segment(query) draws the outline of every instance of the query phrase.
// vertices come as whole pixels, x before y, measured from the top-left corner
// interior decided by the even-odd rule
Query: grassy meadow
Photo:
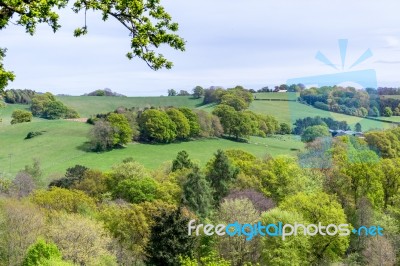
[[[10,125],[12,111],[16,109],[28,109],[27,105],[9,105],[0,111],[3,121],[0,126],[0,175],[12,177],[27,164],[31,164],[33,158],[39,159],[45,176],[49,179],[60,177],[65,172],[66,168],[79,164],[105,171],[129,156],[147,167],[154,169],[168,161],[172,161],[180,150],[186,150],[190,155],[192,159],[203,165],[210,159],[217,149],[242,149],[259,157],[283,155],[295,155],[296,150],[303,149],[304,145],[298,138],[291,136],[274,136],[266,138],[251,137],[248,143],[235,142],[225,139],[207,139],[169,144],[154,144],[131,143],[125,148],[102,153],[87,152],[86,145],[88,132],[91,126],[85,123],[60,120],[53,121],[36,118],[30,123]],[[88,117],[93,114],[112,111],[121,106],[130,107],[161,106],[184,106],[212,111],[215,105],[201,106],[201,99],[180,96],[172,97],[115,97],[63,96],[57,98],[67,105],[77,110],[82,117]],[[281,122],[293,123],[296,119],[311,116],[331,117],[337,120],[346,120],[351,126],[360,121],[364,130],[375,128],[386,128],[392,125],[377,121],[323,111],[297,102],[279,101],[263,101],[259,100],[252,103],[249,109],[258,113],[274,115]],[[44,134],[31,139],[24,140],[29,131],[40,131]],[[264,93],[262,97],[269,95],[276,97],[284,97],[285,93]]]

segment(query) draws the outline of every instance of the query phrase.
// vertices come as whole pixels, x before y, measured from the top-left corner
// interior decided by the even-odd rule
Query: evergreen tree
[[[210,183],[213,190],[213,198],[216,204],[218,205],[221,199],[227,195],[229,191],[229,183],[235,180],[239,172],[239,169],[233,166],[226,155],[222,150],[218,150],[216,154],[214,159],[208,163],[208,172],[207,177]]]
[[[192,162],[189,158],[189,156],[187,152],[183,150],[178,153],[176,159],[173,160],[172,169],[173,172],[185,168],[191,168],[193,167],[193,163]]]
[[[209,183],[206,179],[203,174],[201,174],[197,165],[193,170],[188,176],[187,180],[183,187],[183,191],[182,202],[186,205],[202,219],[207,218],[212,208],[212,192]]]
[[[187,227],[190,219],[183,214],[181,208],[178,209],[173,211],[164,211],[154,217],[154,224],[151,229],[150,238],[146,250],[147,258],[146,265],[163,266],[172,266],[179,265],[179,256],[186,257],[184,256],[192,257],[195,244],[195,237],[188,235],[188,231]]]

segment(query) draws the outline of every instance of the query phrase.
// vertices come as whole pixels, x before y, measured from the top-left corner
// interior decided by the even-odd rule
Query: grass
[[[186,150],[190,155],[192,159],[204,165],[218,149],[242,149],[262,158],[268,154],[274,156],[282,154],[295,154],[295,149],[302,149],[304,144],[288,136],[280,136],[265,138],[252,137],[248,143],[241,143],[223,139],[207,139],[164,145],[157,145],[133,143],[124,148],[102,153],[86,152],[82,147],[87,140],[87,136],[90,126],[84,123],[68,121],[57,120],[55,121],[39,121],[14,125],[0,128],[0,172],[5,176],[13,176],[27,164],[31,164],[33,158],[39,159],[45,176],[49,179],[62,176],[67,168],[79,164],[102,170],[110,169],[112,165],[120,162],[127,157],[132,157],[146,167],[154,169],[166,162],[174,159],[179,151]],[[43,131],[43,135],[37,136],[28,140],[24,139],[29,131]]]
[[[133,107],[168,106],[177,106],[175,107],[186,106],[192,108],[200,106],[202,102],[202,99],[195,99],[189,96],[181,96],[167,97],[163,96],[159,97],[111,97],[89,96],[58,96],[57,99],[58,99],[68,106],[76,110],[81,117],[89,117],[92,115],[99,113],[106,113],[112,111],[121,106],[129,108]]]
[[[355,125],[358,121],[362,126],[363,131],[374,129],[381,129],[393,127],[390,123],[386,123],[365,118],[356,117],[343,114],[335,113],[319,109],[297,102],[273,101],[254,101],[249,108],[256,113],[269,114],[275,116],[279,122],[284,122],[292,124],[298,119],[301,118],[318,116],[323,117],[330,117],[336,120],[341,121],[347,121],[347,122],[353,130]]]
[[[290,92],[288,93],[270,92],[268,93],[263,92],[265,93],[256,93],[252,95],[254,95],[256,99],[269,99],[278,100],[276,99],[285,100],[296,100],[299,95],[299,93]]]

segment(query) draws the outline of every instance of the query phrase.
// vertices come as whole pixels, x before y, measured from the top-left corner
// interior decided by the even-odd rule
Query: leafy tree
[[[46,210],[51,211],[64,211],[70,213],[85,213],[83,212],[94,210],[96,206],[94,199],[90,197],[83,192],[78,190],[71,190],[55,187],[53,187],[49,190],[37,190],[33,193],[31,201],[37,205]]]
[[[45,232],[45,217],[40,209],[32,203],[25,201],[20,201],[8,199],[9,200],[2,200],[0,207],[2,218],[0,221],[0,231],[2,232],[0,240],[0,265],[21,265],[24,259],[28,247],[35,242],[38,237]]]
[[[144,250],[149,237],[150,231],[148,220],[144,214],[143,206],[127,204],[123,205],[110,204],[102,207],[99,214],[101,221],[103,221],[105,229],[117,240],[117,247],[115,248],[117,252],[117,257],[119,265],[137,265],[144,260]]]
[[[196,86],[193,90],[193,97],[198,99],[202,97],[204,94],[204,89],[200,86]]]
[[[200,127],[197,115],[196,114],[194,111],[186,107],[182,107],[178,108],[178,110],[183,113],[188,120],[189,121],[190,129],[190,137],[195,137],[199,135],[200,131]]]
[[[229,186],[237,177],[239,173],[239,169],[233,166],[226,155],[223,150],[218,150],[213,159],[207,163],[207,174],[206,176],[213,190],[213,198],[215,204],[219,205],[221,199],[227,195],[229,191]]]
[[[391,117],[393,114],[393,113],[390,107],[385,107],[383,111],[383,116],[387,117]]]
[[[121,23],[124,28],[128,30],[131,36],[130,42],[132,51],[127,53],[127,57],[131,59],[135,56],[145,61],[148,66],[155,70],[162,68],[170,69],[174,64],[169,61],[160,54],[156,54],[155,49],[165,44],[175,49],[183,51],[185,48],[185,44],[184,40],[174,33],[178,30],[178,24],[171,21],[171,17],[160,3],[160,1],[140,2],[141,1],[127,2],[116,0],[110,2],[78,0],[72,3],[72,8],[75,13],[82,11],[92,10],[101,13],[104,21],[111,17]],[[55,10],[67,7],[69,2],[68,0],[57,0],[55,1],[46,1],[38,3],[31,3],[7,1],[2,1],[0,4],[2,16],[0,18],[0,29],[4,29],[10,22],[11,18],[15,19],[15,23],[24,27],[29,34],[33,35],[38,23],[47,23],[55,33],[61,26],[58,22],[59,16]],[[85,25],[81,28],[75,30],[74,35],[78,36],[86,34],[88,30],[85,19]],[[13,79],[12,74],[8,74],[6,80]]]
[[[252,123],[249,115],[245,113],[236,111],[233,107],[227,105],[221,104],[214,109],[213,114],[217,115],[220,119],[222,125],[224,129],[224,132],[230,136],[234,136],[236,140],[243,137],[247,138],[252,132]]]
[[[172,171],[174,172],[181,169],[186,168],[191,168],[195,165],[193,163],[189,158],[189,156],[187,152],[185,151],[180,151],[179,153],[178,151],[177,157],[173,160],[172,165]]]
[[[102,224],[93,219],[87,218],[77,214],[53,213],[50,222],[46,236],[56,244],[60,250],[64,258],[71,261],[76,264],[81,265],[99,265],[98,263],[94,264],[90,264],[94,260],[99,260],[104,256],[110,256],[115,262],[115,257],[109,253],[108,248],[111,244],[112,240],[108,235]]]
[[[28,196],[34,190],[36,186],[33,179],[31,175],[25,172],[19,172],[14,179],[10,188],[10,194],[18,198],[20,198]]]
[[[282,123],[281,122],[280,127],[279,133],[283,135],[287,134],[291,134],[291,128],[289,124],[287,123]]]
[[[302,215],[307,222],[315,224],[321,223],[323,225],[334,224],[338,225],[347,223],[345,214],[340,204],[336,201],[335,197],[322,192],[318,192],[307,194],[302,192],[286,199],[280,206],[281,209],[287,211],[296,212]],[[310,258],[312,263],[327,262],[332,262],[340,260],[349,246],[349,238],[337,235],[329,236],[317,235],[310,238],[311,252]]]
[[[171,108],[166,111],[166,112],[169,117],[173,122],[176,126],[176,137],[179,139],[186,139],[190,134],[190,126],[189,121],[186,117],[182,112],[175,108]]]
[[[11,124],[14,124],[26,122],[31,122],[32,118],[32,113],[28,111],[22,110],[14,110],[11,116],[12,117]]]
[[[147,259],[147,263],[150,265],[163,265],[170,266],[179,265],[179,256],[184,256],[192,257],[194,248],[195,241],[194,236],[188,235],[187,226],[190,219],[184,214],[182,209],[180,208],[173,211],[164,211],[154,217],[154,224],[152,226],[148,245],[146,249]]]
[[[4,69],[3,60],[6,54],[7,49],[1,49],[0,47],[0,96],[3,96],[4,94],[4,88],[7,87],[9,81],[13,81],[15,77],[14,73],[9,71],[7,71]],[[0,19],[0,30],[2,26],[1,19],[0,17]],[[1,7],[1,3],[0,5]]]
[[[190,96],[190,93],[188,91],[184,90],[180,90],[180,91],[177,96]]]
[[[176,96],[177,94],[177,92],[173,89],[169,89],[168,92],[168,96]]]
[[[358,121],[355,125],[355,131],[358,132],[362,132],[362,127],[360,123]]]
[[[201,218],[204,219],[208,217],[212,209],[213,204],[212,201],[212,193],[210,185],[204,176],[200,171],[198,167],[194,167],[191,173],[188,175],[187,180],[183,187],[182,202]]]
[[[108,187],[107,185],[108,177],[100,171],[96,170],[88,170],[86,171],[85,171],[81,179],[77,180],[77,182],[74,182],[71,188],[83,191],[90,196],[96,198],[101,199],[101,198],[104,194],[108,192]]]
[[[173,141],[176,137],[176,126],[166,113],[162,111],[154,109],[149,109],[144,111],[139,119],[139,123],[141,131],[141,137],[146,140],[160,142],[168,143]]]
[[[43,265],[44,261],[52,259],[61,260],[61,253],[58,248],[55,244],[51,242],[46,242],[44,239],[40,238],[37,241],[28,248],[27,253],[24,260],[22,264],[24,266],[32,266]]]
[[[35,159],[34,157],[32,166],[30,165],[25,165],[24,170],[24,172],[30,175],[37,186],[43,185],[42,184],[42,179],[41,179],[43,174],[40,161],[36,158]]]
[[[237,111],[241,111],[247,108],[248,106],[248,105],[244,99],[240,98],[233,94],[225,94],[221,99],[221,104],[224,104],[232,107]]]
[[[103,151],[112,149],[114,146],[114,134],[113,129],[110,122],[101,120],[97,121],[96,121],[89,133],[90,144],[92,149],[95,151]]]
[[[382,177],[382,186],[384,194],[384,208],[386,209],[388,205],[394,205],[395,201],[395,197],[400,191],[400,161],[399,157],[394,159],[383,159],[380,164],[381,164],[383,174]]]
[[[239,236],[238,235],[232,236],[227,235],[218,237],[217,249],[219,254],[225,259],[231,261],[233,265],[244,265],[246,262],[255,263],[259,260],[260,238],[255,237],[246,241],[247,236],[243,235]],[[249,199],[243,198],[244,199],[225,200],[221,203],[217,217],[218,223],[227,224],[237,222],[240,224],[256,224],[260,218],[260,213],[255,208]]]
[[[52,186],[63,188],[69,188],[73,187],[74,184],[77,183],[82,180],[87,170],[90,170],[86,167],[81,165],[76,165],[73,167],[71,167],[66,170],[65,176],[59,179],[54,180],[50,182],[49,187],[54,187]]]
[[[261,262],[265,265],[277,266],[290,265],[311,265],[311,248],[310,237],[300,233],[296,236],[288,237],[283,240],[281,236],[275,237],[262,237]],[[305,223],[304,218],[299,213],[292,211],[285,211],[279,208],[276,208],[262,214],[262,222],[264,225],[271,224],[276,224],[278,221],[284,224]],[[270,232],[274,232],[272,228]]]
[[[153,178],[149,177],[143,177],[141,178],[131,178],[120,181],[117,185],[112,191],[112,195],[114,199],[123,199],[131,203],[140,203],[144,201],[151,201],[155,199],[157,190],[157,184]]]
[[[304,142],[311,142],[318,138],[323,137],[327,137],[331,136],[331,135],[327,127],[326,126],[318,125],[317,126],[313,126],[307,127],[301,136],[301,140]]]
[[[133,133],[129,123],[127,119],[124,115],[120,114],[112,113],[107,117],[107,120],[110,124],[113,130],[113,145],[116,146],[120,146],[125,145],[132,140]]]
[[[43,94],[37,94],[32,98],[31,111],[34,116],[42,117],[48,119],[72,118],[76,118],[79,117],[78,113],[64,105],[63,103],[57,100],[53,94],[47,92]]]

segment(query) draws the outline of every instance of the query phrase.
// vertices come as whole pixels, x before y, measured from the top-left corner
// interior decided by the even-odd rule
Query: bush
[[[26,139],[30,139],[37,136],[41,135],[44,133],[37,131],[33,131],[35,132],[29,132],[25,138]]]
[[[32,113],[28,111],[18,109],[18,110],[13,111],[12,116],[11,124],[14,124],[26,122],[31,122],[32,118]]]
[[[304,142],[311,142],[320,137],[326,137],[331,136],[331,135],[327,127],[322,125],[318,125],[314,126],[311,126],[306,128],[306,129],[301,136],[301,140]]]

